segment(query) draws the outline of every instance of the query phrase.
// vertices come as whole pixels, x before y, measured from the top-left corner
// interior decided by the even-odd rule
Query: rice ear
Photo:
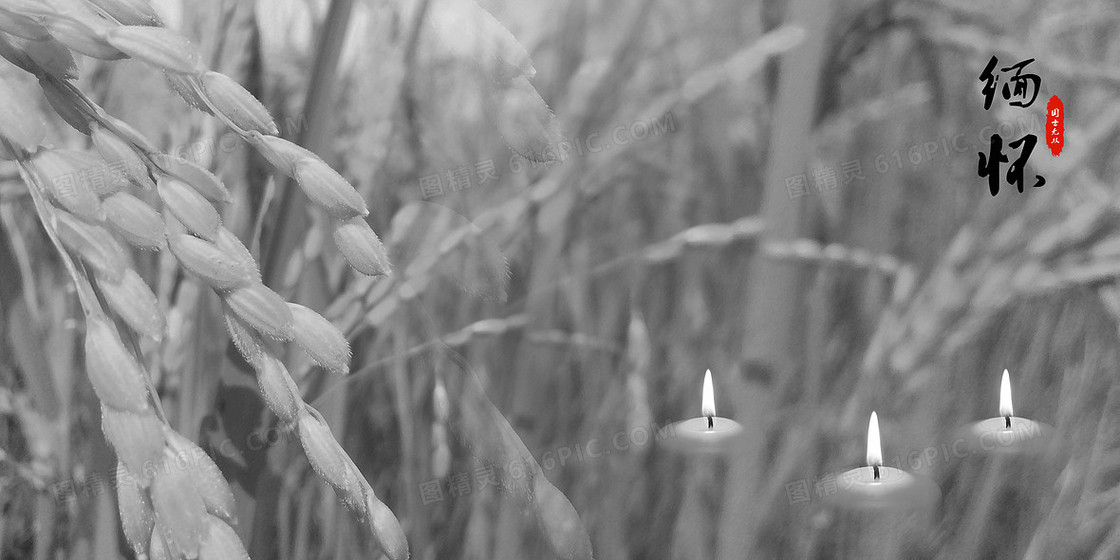
[[[29,41],[23,47],[29,58],[33,60],[40,68],[57,78],[67,80],[78,79],[79,73],[76,62],[70,50],[60,42],[52,38],[47,40]]]
[[[0,10],[0,30],[14,36],[34,41],[49,39],[51,34],[46,28],[32,18],[19,13],[7,10]]]
[[[82,134],[90,135],[92,131],[92,119],[75,101],[72,95],[61,87],[57,79],[43,76],[40,80],[40,86],[46,99],[51,107],[63,121]]]
[[[280,172],[289,177],[295,178],[297,163],[307,160],[319,159],[316,154],[290,141],[276,136],[266,135],[253,131],[249,133],[248,139],[265,159]]]
[[[166,530],[161,523],[157,521],[154,525],[149,546],[148,545],[149,560],[173,560],[172,555],[163,536]]]
[[[92,317],[87,319],[87,331],[85,340],[86,370],[92,385],[99,398],[108,405],[119,410],[133,412],[145,412],[149,407],[146,381],[140,366],[124,346],[113,326],[103,319]]]
[[[170,175],[188,184],[204,197],[214,202],[228,202],[231,198],[229,191],[221,181],[213,173],[198,165],[183,159],[168,155],[162,154],[155,161]]]
[[[181,35],[162,27],[126,25],[110,29],[106,35],[107,42],[130,56],[169,72],[175,72],[183,74],[196,74],[205,70],[201,54],[191,42]]]
[[[233,528],[217,518],[211,517],[208,521],[208,530],[202,542],[198,557],[199,560],[249,560],[248,554]]]
[[[258,383],[262,394],[270,410],[286,425],[295,425],[299,420],[304,403],[299,389],[284,364],[277,358],[267,353],[262,353],[259,364],[256,368]]]
[[[236,256],[228,254],[211,242],[184,234],[174,234],[169,239],[169,247],[184,269],[197,276],[208,285],[217,290],[231,290],[249,286],[257,282],[254,269],[250,270]]]
[[[275,340],[286,341],[292,339],[294,318],[288,304],[278,295],[261,283],[253,283],[232,290],[224,296],[224,300],[234,315],[261,334]]]
[[[192,483],[189,466],[183,467],[176,463],[176,459],[169,451],[164,458],[164,468],[157,472],[152,482],[151,491],[152,502],[156,517],[163,530],[162,536],[173,556],[197,557],[203,538],[208,532],[208,514],[202,498]]]
[[[33,156],[31,162],[39,182],[56,202],[71,213],[96,222],[103,221],[105,214],[98,196],[109,193],[95,191],[95,184],[91,180],[100,172],[101,160],[88,154],[64,150],[51,150],[41,149]]]
[[[303,191],[314,204],[326,210],[329,215],[340,220],[368,216],[369,212],[364,200],[344,177],[317,157],[302,160],[296,163],[294,171],[295,178]]]
[[[165,444],[164,432],[162,423],[151,410],[140,413],[126,412],[102,405],[102,428],[107,440],[113,445],[119,459],[133,475],[139,478],[140,484],[146,487],[162,455]]]
[[[187,463],[186,469],[191,479],[191,484],[200,496],[208,512],[228,523],[235,523],[234,498],[229,486],[221,472],[204,450],[180,434],[168,429],[166,435],[171,452]]]
[[[298,422],[298,433],[306,455],[317,474],[334,487],[338,496],[352,508],[359,502],[362,491],[359,480],[360,474],[353,468],[349,458],[336,441],[330,430],[320,418],[310,414],[306,410],[301,413]]]
[[[334,225],[333,238],[339,250],[352,268],[364,274],[376,277],[391,274],[391,265],[386,248],[364,218],[356,217],[343,221],[336,221]]]
[[[89,128],[91,138],[98,152],[111,168],[118,165],[126,176],[134,183],[146,189],[154,187],[154,183],[149,175],[147,167],[140,158],[132,147],[114,133],[93,122]]]
[[[126,192],[117,192],[102,199],[102,207],[105,213],[107,224],[130,244],[143,249],[160,250],[166,241],[166,228],[158,212],[140,199]]]
[[[103,60],[119,60],[129,56],[110,43],[97,27],[108,25],[107,21],[99,24],[95,19],[84,14],[78,17],[54,14],[47,17],[45,25],[51,36],[72,50],[91,57]]]
[[[258,369],[262,367],[261,361],[266,354],[262,341],[252,328],[236,317],[227,305],[223,304],[223,316],[227,329],[228,334],[245,361],[254,369]]]
[[[166,326],[166,319],[155,295],[135,270],[126,269],[118,282],[112,282],[106,279],[98,278],[98,285],[110,308],[134,331],[155,340],[161,340]]]
[[[407,538],[401,526],[399,521],[390,509],[374,495],[373,491],[366,486],[367,490],[366,495],[365,509],[369,525],[383,552],[391,560],[407,560],[410,556]]]
[[[169,87],[179,95],[189,106],[208,114],[213,114],[213,112],[197,90],[197,80],[194,76],[165,70],[164,74]]]
[[[88,0],[122,24],[127,25],[162,26],[163,24],[160,17],[146,0]]]
[[[201,82],[203,91],[213,106],[238,127],[246,131],[251,130],[268,135],[277,135],[279,131],[269,112],[256,98],[237,82],[224,74],[213,72],[206,72],[201,78]]]
[[[261,274],[254,258],[250,251],[245,246],[231,231],[220,226],[214,240],[214,244],[228,256],[234,258],[240,268],[249,271],[251,275],[257,281],[261,281]]]
[[[118,282],[127,265],[123,249],[107,230],[100,226],[89,224],[61,211],[55,213],[56,221],[56,230],[61,241],[67,248],[73,251],[100,276]]]
[[[158,191],[166,209],[172,213],[190,232],[211,242],[215,239],[222,221],[215,209],[201,194],[186,183],[170,177],[162,177],[158,184]]]
[[[150,544],[155,519],[155,515],[148,494],[134,480],[122,481],[118,475],[117,486],[118,506],[123,532],[130,546],[137,555],[146,552]],[[118,474],[127,469],[123,463],[118,463]]]
[[[294,319],[293,337],[296,343],[321,366],[333,373],[344,375],[348,373],[351,353],[349,344],[340,330],[316,312],[301,305],[289,303]]]

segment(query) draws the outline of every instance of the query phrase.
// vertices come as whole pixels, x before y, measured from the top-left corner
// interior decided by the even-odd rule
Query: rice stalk
[[[270,353],[263,338],[291,340],[295,326],[315,330],[298,338],[312,357],[339,371],[348,365],[349,351],[344,338],[317,314],[300,307],[298,324],[289,305],[260,283],[256,263],[231,233],[222,229],[219,216],[204,195],[224,195],[224,187],[215,188],[212,177],[159,154],[121,122],[110,117],[77,89],[14,48],[1,53],[40,78],[60,114],[80,132],[91,134],[107,163],[92,155],[38,148],[42,135],[35,119],[16,115],[20,101],[11,94],[0,127],[6,153],[20,160],[42,220],[53,237],[81,256],[100,279],[115,284],[127,278],[133,291],[140,287],[124,262],[124,252],[109,233],[96,223],[109,219],[101,198],[114,195],[134,181],[143,187],[151,184],[154,173],[170,226],[198,237],[173,232],[170,247],[183,266],[212,286],[225,300],[229,325],[239,320],[256,331],[233,332],[241,347],[258,350],[244,356],[256,368]],[[68,47],[88,55],[109,60],[131,57],[167,72],[186,101],[205,108],[264,152],[265,158],[296,179],[310,197],[340,221],[366,215],[364,203],[348,183],[313,154],[272,136],[277,129],[259,102],[232,81],[206,69],[190,41],[163,27],[119,25],[87,9],[58,14],[46,8],[16,22],[32,30],[38,24]],[[106,425],[107,435],[118,451],[137,459],[153,457],[164,442],[156,438],[129,440],[136,430],[167,423],[148,411],[149,391],[138,363],[131,359],[94,306],[96,300],[73,266],[69,267],[90,318],[89,369],[110,418],[140,415]],[[139,536],[130,543],[140,555],[153,546],[177,556],[195,557],[201,549],[240,550],[240,543],[230,542],[231,531],[211,527],[199,505],[205,501],[182,471],[138,473],[146,489],[150,483],[156,522],[152,544]],[[350,509],[367,523],[391,558],[407,557],[407,544],[396,520],[380,501],[313,411],[302,416],[299,423],[305,450],[319,474],[332,483]],[[119,294],[108,300],[129,307],[123,314],[136,329],[159,336],[150,322],[152,295],[130,299]],[[342,253],[385,264],[372,272],[387,274],[387,259],[367,253],[384,250],[369,227],[357,231]],[[124,231],[153,248],[162,245],[161,232]],[[47,209],[39,190],[80,218]],[[145,211],[129,199],[119,213]],[[171,462],[175,455],[166,450],[157,463]],[[217,472],[211,463],[204,463],[200,472]],[[149,463],[129,461],[132,472]],[[113,362],[132,364],[124,370],[113,369]],[[109,168],[109,163],[123,164],[124,170]],[[137,160],[143,160],[148,169],[137,169]],[[137,450],[138,442],[147,442],[147,450]],[[75,174],[86,181],[73,185]]]
[[[122,519],[125,523],[130,546],[143,559],[149,552],[149,524],[143,520],[152,519],[151,532],[157,527],[168,528],[168,524],[184,521],[180,531],[168,531],[161,536],[183,556],[194,557],[213,540],[190,530],[191,524],[207,523],[209,513],[202,493],[212,489],[229,494],[223,477],[210,475],[203,484],[194,475],[216,472],[216,467],[201,450],[189,457],[173,447],[174,441],[184,439],[174,432],[163,418],[158,398],[141,366],[125,347],[100,306],[88,278],[71,260],[57,231],[65,211],[51,208],[44,199],[45,188],[34,162],[26,152],[4,140],[6,148],[17,155],[24,171],[24,178],[35,202],[39,217],[77,287],[87,319],[86,350],[87,372],[102,403],[103,428],[106,436],[123,462],[124,470],[142,490],[123,502]],[[152,509],[147,511],[145,497],[151,497]],[[95,275],[112,277],[95,267]],[[240,543],[236,540],[227,547],[240,548]],[[96,245],[100,241],[86,239]]]

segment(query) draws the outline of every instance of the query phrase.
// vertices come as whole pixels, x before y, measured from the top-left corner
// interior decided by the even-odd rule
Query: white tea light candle
[[[671,424],[662,429],[657,438],[664,443],[666,447],[673,451],[685,453],[719,453],[725,451],[730,443],[744,432],[742,425],[732,419],[716,416],[715,397],[710,368],[705,374],[702,390],[701,416]]]
[[[1054,431],[1053,427],[1043,423],[1014,415],[1009,373],[1005,368],[1001,381],[999,408],[1000,417],[987,419],[965,426],[961,433],[974,452],[1010,454],[1021,453],[1033,453],[1042,451],[1050,440]]]
[[[853,509],[880,509],[887,510],[910,509],[919,509],[933,505],[941,496],[940,489],[930,480],[923,476],[911,474],[896,468],[883,465],[882,452],[877,414],[872,411],[868,428],[866,460],[867,466],[849,470],[841,474],[838,481],[838,489],[833,502],[842,507]]]

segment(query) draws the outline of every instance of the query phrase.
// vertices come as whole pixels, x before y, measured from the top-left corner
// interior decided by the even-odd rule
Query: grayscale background
[[[154,0],[165,24],[194,42],[208,67],[231,76],[265,104],[283,137],[314,151],[358,189],[393,263],[393,274],[374,280],[350,270],[331,240],[330,220],[222,122],[186,105],[151,64],[78,56],[76,87],[163,150],[210,169],[230,188],[232,201],[217,206],[224,224],[252,251],[271,290],[320,313],[346,334],[353,352],[348,377],[325,372],[289,343],[280,354],[298,387],[404,530],[414,560],[584,560],[590,551],[556,544],[587,541],[598,560],[889,559],[1120,559],[1120,209],[1116,182],[1120,133],[1120,7],[1107,1],[549,0]],[[99,402],[84,371],[84,318],[71,279],[46,235],[14,161],[0,163],[0,559],[135,559],[119,525],[115,453],[102,435]],[[172,427],[207,451],[234,491],[238,536],[253,559],[383,559],[378,543],[311,467],[297,437],[265,407],[252,373],[227,336],[221,300],[164,252],[129,250],[128,261],[155,293],[169,325],[162,341],[137,340],[135,347]],[[943,493],[935,507],[908,514],[854,512],[835,507],[840,473],[864,464],[867,417],[878,411],[885,463],[930,478]],[[961,427],[997,415],[1002,370],[1011,372],[1016,415],[1054,426],[1056,436],[1040,453],[991,456],[959,445]],[[716,456],[673,452],[659,429],[700,414],[701,381],[707,368],[714,372],[717,412],[742,424],[745,433]],[[976,170],[994,132],[1007,141],[1037,134],[1022,194],[1005,181],[995,197]],[[42,114],[51,147],[92,151],[90,140],[59,118],[30,74],[0,60],[0,80],[36,101],[18,111]],[[1042,80],[1031,107],[1011,107],[998,93],[985,111],[979,75],[993,55],[1002,68],[1033,57],[1026,70]],[[1047,100],[1055,94],[1067,110],[1064,151],[1055,158],[1045,146]],[[155,191],[134,194],[161,211]]]

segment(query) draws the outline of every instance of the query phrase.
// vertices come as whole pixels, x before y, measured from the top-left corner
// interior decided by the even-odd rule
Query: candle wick
[[[874,465],[872,466],[873,470],[873,476],[874,480],[879,480],[880,478],[880,472],[879,467],[878,465]]]
[[[714,420],[713,416],[707,416],[708,424],[708,430],[713,430],[714,428]]]
[[[1011,416],[1005,416],[1005,428],[1009,430],[1012,426],[1011,425]]]

